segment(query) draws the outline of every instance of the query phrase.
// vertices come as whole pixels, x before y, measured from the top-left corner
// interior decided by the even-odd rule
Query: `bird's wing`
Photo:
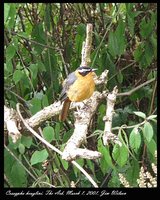
[[[64,101],[67,97],[66,91],[68,91],[69,87],[75,82],[77,78],[76,77],[75,72],[72,72],[72,73],[68,75],[67,80],[66,78],[63,84],[63,88],[59,98],[60,101]]]

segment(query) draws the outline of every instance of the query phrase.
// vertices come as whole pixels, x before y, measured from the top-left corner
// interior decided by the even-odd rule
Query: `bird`
[[[59,97],[59,99],[63,105],[62,109],[59,115],[59,120],[61,121],[65,121],[71,102],[81,102],[86,99],[89,99],[92,95],[95,89],[95,85],[94,78],[95,74],[94,71],[97,70],[87,66],[79,66],[74,72],[70,73],[63,83],[63,88],[61,93]]]

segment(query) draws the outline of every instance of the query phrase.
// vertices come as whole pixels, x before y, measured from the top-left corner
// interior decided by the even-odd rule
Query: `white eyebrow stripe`
[[[77,71],[81,72],[92,71],[89,69],[80,69]]]

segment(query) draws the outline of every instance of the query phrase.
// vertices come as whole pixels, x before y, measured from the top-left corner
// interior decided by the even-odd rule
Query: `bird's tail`
[[[65,120],[67,116],[67,115],[71,102],[69,99],[66,99],[63,104],[63,106],[61,112],[59,116],[59,120],[61,121],[65,121]]]

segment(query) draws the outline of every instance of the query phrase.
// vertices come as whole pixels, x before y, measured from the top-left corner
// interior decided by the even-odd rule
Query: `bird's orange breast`
[[[95,73],[93,72],[90,73],[83,77],[83,76],[77,74],[77,79],[74,83],[74,84],[70,86],[69,90],[67,91],[67,95],[70,100],[74,102],[80,102],[91,97],[94,91],[95,87],[95,85],[93,77]]]

